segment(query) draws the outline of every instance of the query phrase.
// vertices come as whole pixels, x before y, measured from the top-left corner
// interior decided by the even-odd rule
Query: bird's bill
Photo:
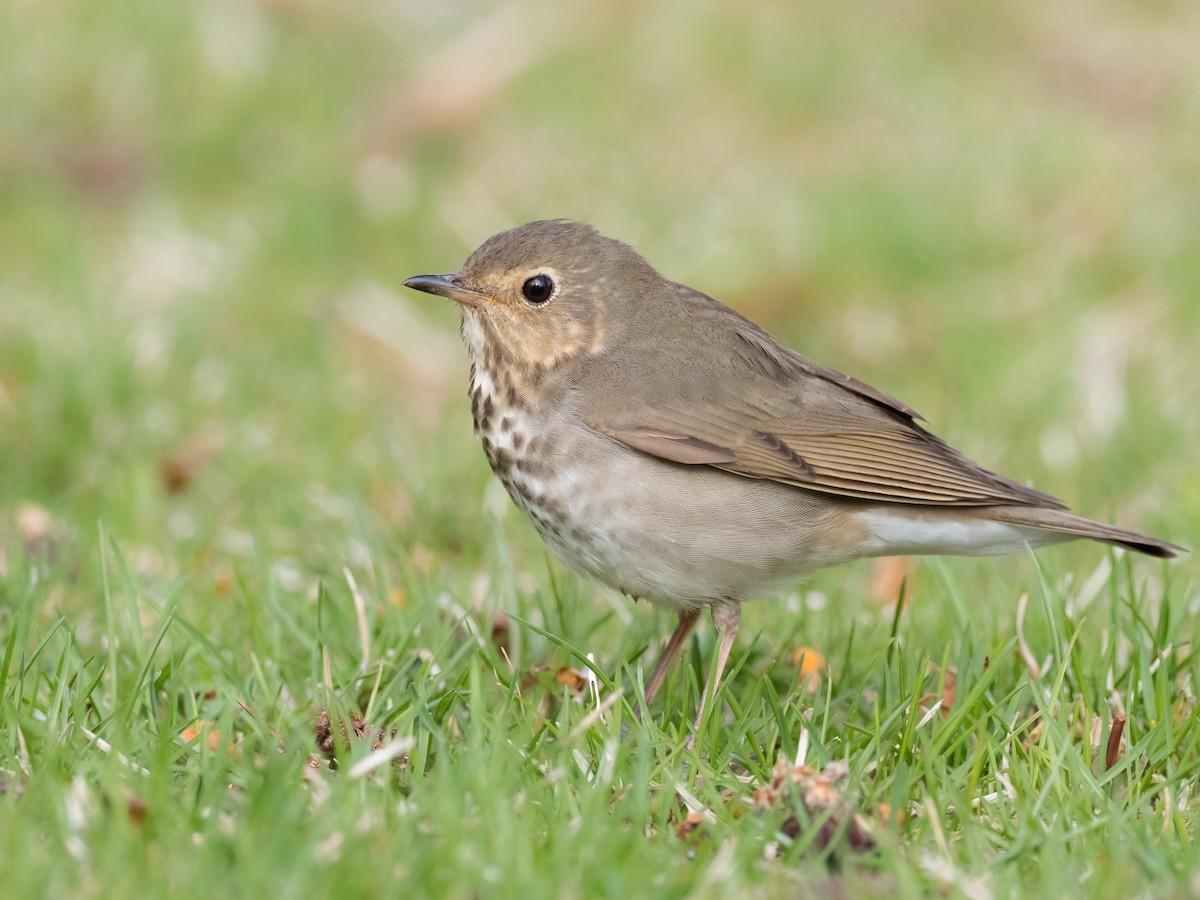
[[[488,299],[486,295],[463,286],[457,273],[447,275],[420,275],[411,277],[403,282],[404,286],[421,291],[441,296],[457,302],[472,305],[484,302]]]

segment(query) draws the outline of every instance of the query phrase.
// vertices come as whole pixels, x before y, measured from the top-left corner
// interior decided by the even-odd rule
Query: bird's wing
[[[1061,501],[982,468],[919,425],[915,411],[858,380],[818,365],[778,344],[758,327],[739,317],[731,329],[728,319],[722,322],[729,336],[714,353],[692,363],[697,368],[668,383],[650,386],[626,385],[605,395],[620,398],[620,404],[600,402],[580,412],[589,427],[633,449],[678,463],[711,466],[747,477],[773,480],[811,490],[880,502],[956,506],[1019,505],[1066,508]]]

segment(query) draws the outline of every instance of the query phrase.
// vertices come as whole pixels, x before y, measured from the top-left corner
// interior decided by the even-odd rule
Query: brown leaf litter
[[[819,771],[807,765],[797,765],[781,757],[774,768],[770,781],[755,791],[754,806],[762,813],[776,808],[793,809],[798,801],[800,809],[791,813],[780,826],[780,833],[790,841],[795,841],[815,826],[820,828],[812,843],[821,851],[833,845],[838,835],[843,834],[849,847],[856,852],[866,852],[875,848],[876,842],[868,820],[855,810],[842,785],[849,777],[849,765],[840,761],[831,762]]]
[[[387,734],[384,728],[375,729],[358,713],[353,714],[348,725],[344,720],[339,719],[336,724],[336,728],[328,710],[323,709],[318,713],[314,726],[314,735],[317,746],[333,770],[337,768],[337,748],[339,744],[343,747],[370,739],[372,751],[381,749],[386,742]]]

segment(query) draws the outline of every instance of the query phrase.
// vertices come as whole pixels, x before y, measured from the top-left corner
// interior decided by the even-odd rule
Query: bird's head
[[[491,237],[475,250],[457,274],[416,276],[404,281],[405,286],[448,298],[459,304],[463,315],[463,331],[474,362],[485,366],[499,358],[533,368],[552,369],[567,361],[603,353],[622,339],[622,333],[635,324],[658,293],[654,288],[660,277],[630,246],[602,235],[589,225],[564,220],[546,220],[529,223]]]

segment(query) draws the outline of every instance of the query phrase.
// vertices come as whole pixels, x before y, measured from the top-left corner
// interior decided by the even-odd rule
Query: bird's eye
[[[542,305],[552,298],[555,288],[555,284],[552,278],[544,274],[537,274],[527,279],[523,284],[522,291],[524,298],[533,305]]]

